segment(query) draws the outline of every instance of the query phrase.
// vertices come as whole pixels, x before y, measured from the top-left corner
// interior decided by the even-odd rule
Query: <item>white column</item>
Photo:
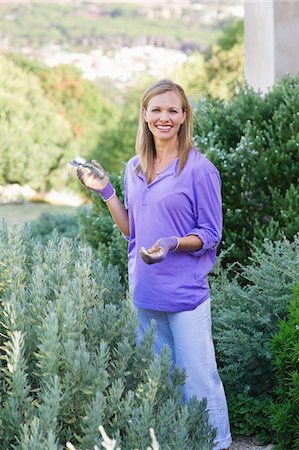
[[[245,77],[249,85],[255,89],[265,92],[278,80],[287,73],[294,75],[299,72],[299,0],[245,0]]]

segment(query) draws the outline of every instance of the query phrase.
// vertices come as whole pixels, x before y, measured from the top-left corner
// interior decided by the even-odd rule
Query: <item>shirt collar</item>
[[[178,157],[177,157],[162,171],[160,175],[156,175],[158,176],[147,186],[151,186],[154,184],[171,175],[175,175],[177,172],[178,165],[179,161]],[[145,175],[142,171],[139,171],[137,174],[139,178],[141,178],[146,185],[147,183]]]

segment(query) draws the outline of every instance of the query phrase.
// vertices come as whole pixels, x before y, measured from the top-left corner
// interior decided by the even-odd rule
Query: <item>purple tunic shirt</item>
[[[135,305],[143,308],[171,312],[175,312],[194,309],[209,298],[208,275],[213,266],[216,255],[216,249],[221,239],[222,221],[221,185],[219,173],[215,166],[195,148],[190,150],[185,167],[177,177],[178,159],[174,160],[149,186],[143,173],[136,174],[134,170],[138,162],[138,156],[134,156],[127,164],[125,175],[125,205],[128,211],[130,230],[128,250],[128,267],[130,287],[133,291],[133,300]],[[159,238],[173,236],[183,237],[187,235],[198,235],[203,242],[203,248],[198,251],[183,251],[169,252],[162,262],[150,265],[144,263],[139,254],[140,247],[150,248]]]

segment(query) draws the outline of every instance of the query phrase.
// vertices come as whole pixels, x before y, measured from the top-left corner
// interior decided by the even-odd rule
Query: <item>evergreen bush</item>
[[[299,94],[299,75],[295,77],[287,76],[274,86],[271,91],[263,95],[245,87],[228,102],[217,99],[202,99],[196,107],[195,128],[195,142],[215,164],[220,172],[222,180],[224,219],[224,227],[222,249],[228,249],[233,243],[234,247],[230,256],[230,261],[245,262],[250,253],[253,243],[260,245],[266,237],[272,240],[278,239],[281,232],[290,240],[299,228],[299,188],[298,184],[299,174],[298,156],[299,144],[299,118],[298,114]]]
[[[279,449],[288,450],[294,450],[299,448],[299,348],[299,282],[295,285],[294,294],[289,306],[289,311],[286,319],[280,323],[279,332],[273,337],[273,347],[276,381],[276,390],[277,400],[272,404],[271,411],[271,421],[275,434]]]
[[[255,437],[261,445],[270,443],[274,441],[273,436],[273,431],[270,422],[270,408],[272,397],[268,395],[253,396],[246,392],[236,393],[229,390],[227,392],[227,399],[229,407],[229,414],[231,427],[233,436],[255,436]]]
[[[136,317],[116,269],[109,266],[104,268],[99,260],[93,259],[91,248],[74,243],[73,239],[61,238],[54,234],[45,246],[30,236],[30,227],[8,229],[2,221],[0,228],[0,308],[1,312],[0,333],[1,358],[0,363],[0,440],[2,448],[25,450],[61,450],[69,440],[79,449],[93,448],[94,443],[100,447],[99,425],[103,425],[108,435],[116,439],[122,450],[145,449],[150,443],[149,427],[153,427],[161,448],[171,450],[192,449],[212,450],[215,434],[209,424],[204,402],[192,400],[187,405],[181,405],[181,389],[185,375],[177,369],[170,373],[171,362],[170,350],[166,348],[159,357],[154,357],[152,351],[153,327],[136,349],[135,341]]]
[[[272,242],[266,239],[261,248],[256,247],[253,252],[248,265],[238,266],[234,265],[226,269],[222,268],[219,260],[211,279],[211,291],[213,318],[213,332],[219,369],[229,400],[229,407],[232,429],[235,434],[259,434],[260,439],[264,441],[272,435],[269,416],[269,402],[273,396],[275,383],[272,344],[272,339],[279,327],[279,321],[285,318],[287,313],[289,300],[292,294],[293,286],[297,282],[299,270],[299,235],[297,234],[292,242],[284,238],[280,241]]]
[[[111,264],[117,268],[121,277],[122,282],[127,283],[127,242],[124,238],[119,230],[114,223],[109,211],[106,205],[97,193],[91,193],[92,206],[84,206],[79,209],[79,218],[80,236],[83,241],[89,244],[92,248],[96,250],[104,266]],[[118,196],[123,203],[124,196],[124,188],[123,184],[124,170],[124,165],[120,174],[111,174],[110,179],[116,190]]]
[[[78,218],[76,214],[61,214],[43,213],[38,219],[30,222],[31,235],[37,239],[44,244],[50,239],[55,232],[62,237],[73,238],[77,238],[79,235],[79,229]]]

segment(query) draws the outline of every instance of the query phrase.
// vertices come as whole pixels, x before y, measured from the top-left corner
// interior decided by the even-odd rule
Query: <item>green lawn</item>
[[[44,203],[26,203],[24,204],[18,204],[0,205],[0,218],[4,218],[7,222],[10,225],[18,223],[22,223],[33,220],[37,219],[42,214],[47,212],[52,213],[59,214],[73,214],[77,211],[77,207],[67,206],[55,206]]]

